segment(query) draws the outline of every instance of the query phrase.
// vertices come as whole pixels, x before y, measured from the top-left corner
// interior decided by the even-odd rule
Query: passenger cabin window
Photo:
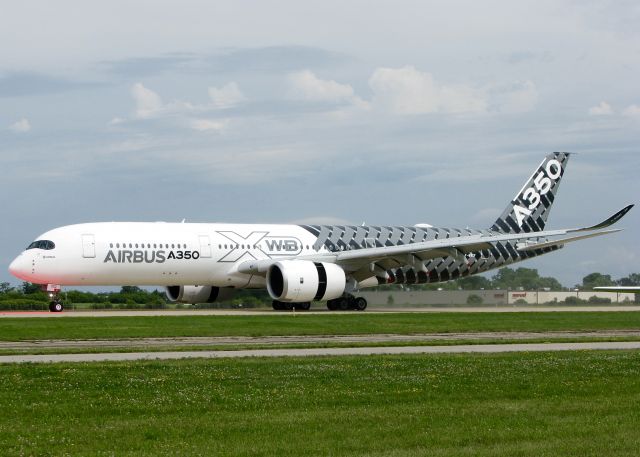
[[[39,240],[32,242],[27,248],[27,250],[32,249],[36,249],[51,250],[55,248],[55,244],[52,241],[48,240]]]

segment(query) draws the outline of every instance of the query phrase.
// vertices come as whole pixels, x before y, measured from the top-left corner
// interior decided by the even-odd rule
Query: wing
[[[354,272],[369,267],[373,273],[375,268],[385,269],[417,264],[430,259],[449,256],[462,257],[466,254],[492,248],[494,243],[500,242],[521,241],[515,245],[517,249],[523,251],[539,249],[552,246],[557,246],[587,238],[605,235],[619,231],[619,229],[602,230],[612,225],[624,216],[634,205],[629,205],[602,222],[590,227],[523,233],[516,234],[512,233],[506,234],[495,232],[462,236],[394,246],[376,247],[295,257],[295,259],[336,263],[348,272]],[[237,272],[255,274],[264,274],[275,260],[268,259],[257,261],[247,261],[238,265]],[[589,233],[551,240],[547,239],[582,232]]]

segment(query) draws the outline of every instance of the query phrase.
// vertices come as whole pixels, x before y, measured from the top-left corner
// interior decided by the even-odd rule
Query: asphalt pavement
[[[188,351],[104,353],[65,354],[22,355],[0,356],[0,363],[44,363],[77,362],[134,361],[147,360],[165,360],[203,358],[207,359],[230,358],[263,357],[289,357],[369,355],[397,354],[488,353],[565,351],[582,350],[640,350],[640,340],[630,342],[606,342],[495,344],[440,346],[361,347],[333,348],[273,349],[259,349],[220,351]]]

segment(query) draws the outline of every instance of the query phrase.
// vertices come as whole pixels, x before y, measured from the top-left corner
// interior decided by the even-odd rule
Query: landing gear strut
[[[350,294],[346,294],[341,297],[331,300],[327,301],[327,308],[330,310],[353,310],[362,311],[367,308],[367,302],[365,298],[361,297],[356,297]]]
[[[43,291],[47,292],[51,300],[49,304],[49,312],[61,312],[64,310],[64,306],[58,295],[61,289],[62,288],[58,285],[51,284],[47,284],[42,286]]]

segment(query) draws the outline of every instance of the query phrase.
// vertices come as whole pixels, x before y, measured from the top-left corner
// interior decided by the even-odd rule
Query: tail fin
[[[566,152],[555,152],[546,156],[519,192],[492,226],[490,230],[506,233],[516,233],[540,231],[544,229],[551,207],[553,203],[568,161],[570,153]]]

